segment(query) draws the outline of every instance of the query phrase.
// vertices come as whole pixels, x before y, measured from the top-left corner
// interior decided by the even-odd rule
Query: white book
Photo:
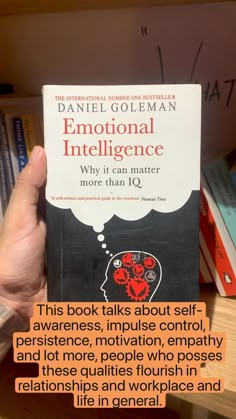
[[[46,192],[48,236],[48,280],[49,300],[103,301],[196,301],[199,297],[199,223],[200,155],[201,114],[201,86],[193,84],[185,85],[50,86],[43,87],[44,113],[44,132],[48,169]]]

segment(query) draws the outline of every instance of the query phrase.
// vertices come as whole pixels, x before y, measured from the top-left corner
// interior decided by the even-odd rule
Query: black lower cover
[[[103,233],[109,250],[114,256],[107,255],[97,238],[97,234],[92,227],[81,223],[70,210],[62,210],[47,203],[47,258],[48,280],[48,301],[98,302],[107,301],[115,302],[138,301],[183,302],[199,300],[199,191],[193,191],[187,203],[180,209],[170,213],[161,213],[152,210],[147,216],[137,221],[125,221],[115,216],[105,224]],[[130,267],[130,261],[134,259],[142,267],[134,270],[134,265]],[[144,284],[145,276],[150,279],[148,286]],[[153,255],[155,259],[145,259],[149,254]],[[155,267],[149,266],[147,262],[156,263]],[[99,289],[104,283],[103,290]]]

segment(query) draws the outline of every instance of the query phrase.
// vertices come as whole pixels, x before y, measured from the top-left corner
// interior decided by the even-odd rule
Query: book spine
[[[231,179],[235,189],[235,194],[236,192],[236,171],[234,172],[235,171],[231,171],[230,174]]]
[[[26,145],[27,157],[29,158],[35,144],[35,140],[33,131],[32,127],[32,123],[31,116],[29,115],[23,115],[21,118],[24,132],[25,144]]]
[[[210,271],[206,260],[203,253],[202,249],[200,249],[200,283],[210,283],[214,282],[212,275]]]
[[[1,197],[0,195],[1,203],[1,207],[3,215],[7,207],[8,201],[7,197],[7,193],[5,177],[5,173],[3,161],[3,158],[1,144],[0,142],[0,183]]]
[[[27,151],[27,152],[31,153],[34,146],[39,145],[43,147],[43,133],[42,120],[42,116],[40,112],[33,112],[35,113],[27,114],[22,116],[22,120],[26,139]]]
[[[0,115],[0,139],[2,146],[2,151],[3,161],[5,173],[7,196],[10,197],[10,195],[14,186],[14,175],[11,157],[10,145],[9,144],[8,135],[6,125],[5,116],[2,112]]]
[[[201,272],[200,270],[199,275],[199,283],[202,284],[205,282]]]
[[[224,159],[220,159],[213,162],[203,164],[203,171],[205,175],[206,179],[211,190],[220,212],[231,237],[236,249],[236,194],[235,189],[233,184],[226,161]]]
[[[14,128],[13,117],[6,113],[5,115],[5,119],[7,132],[8,140],[10,149],[11,159],[13,169],[14,177],[14,183],[19,173],[18,156],[17,150],[16,147],[15,137]]]
[[[218,227],[220,214],[216,217],[216,207],[214,210],[215,214],[213,216],[212,205],[213,207],[212,201],[208,200],[209,195],[204,193],[204,188],[202,188],[200,194],[200,245],[205,257],[212,275],[213,277],[220,295],[225,296],[231,296],[236,295],[236,280],[235,271],[230,259],[221,233]],[[225,229],[224,234],[228,234],[227,229]]]
[[[26,149],[23,126],[21,118],[14,118],[14,124],[15,138],[18,155],[19,172],[20,171],[24,170],[23,169],[26,165],[28,161],[27,153]]]

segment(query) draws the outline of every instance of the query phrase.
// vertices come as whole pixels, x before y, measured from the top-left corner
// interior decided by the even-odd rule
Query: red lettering
[[[64,120],[64,130],[63,134],[75,134],[75,129],[72,131],[67,130],[73,128],[74,119],[72,118],[63,118]],[[72,121],[73,122],[68,122],[68,121]]]

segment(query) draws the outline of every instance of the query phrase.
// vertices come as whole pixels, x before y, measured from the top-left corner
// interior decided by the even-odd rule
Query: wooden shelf
[[[220,0],[207,0],[209,1],[201,0],[127,0],[104,0],[100,1],[96,0],[0,0],[0,16],[26,14],[36,13],[59,12],[82,10],[111,8],[121,8],[125,7],[127,8],[163,5],[189,4],[194,3],[213,3],[220,2]]]
[[[207,312],[208,317],[210,318],[211,330],[217,332],[225,332],[227,337],[226,344],[226,361],[223,363],[208,363],[202,370],[202,377],[217,377],[224,378],[225,388],[224,393],[192,394],[188,394],[176,395],[181,399],[198,405],[214,411],[229,418],[236,419],[236,341],[235,324],[236,302],[236,298],[224,298],[217,295],[211,287],[207,288],[203,287],[201,294],[201,300],[206,302]]]

